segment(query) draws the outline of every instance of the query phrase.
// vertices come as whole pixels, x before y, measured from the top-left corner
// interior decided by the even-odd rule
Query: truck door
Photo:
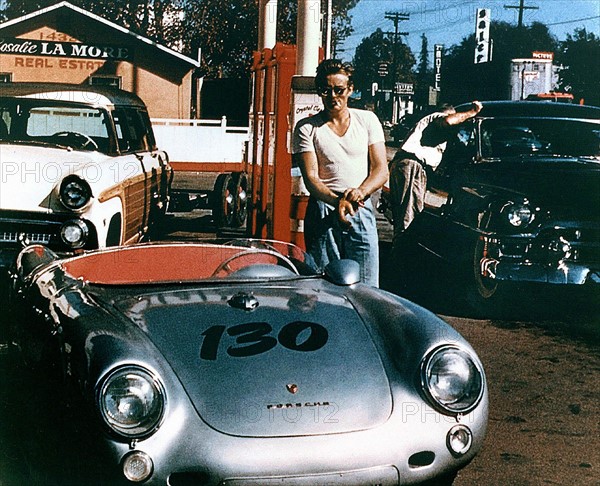
[[[162,161],[159,156],[146,112],[136,107],[121,107],[116,109],[113,114],[121,158],[119,171],[122,175],[121,185],[122,189],[121,197],[123,202],[123,232],[122,243],[130,243],[138,240],[147,232],[150,222],[149,217],[154,199],[154,191],[160,191],[160,183],[162,175]]]

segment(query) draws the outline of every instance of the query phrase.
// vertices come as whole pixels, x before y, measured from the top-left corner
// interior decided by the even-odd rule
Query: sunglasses
[[[328,86],[324,87],[319,87],[317,90],[318,94],[322,96],[326,96],[331,93],[332,94],[338,96],[344,94],[349,87],[348,86],[344,87],[336,86],[329,87],[331,86]]]

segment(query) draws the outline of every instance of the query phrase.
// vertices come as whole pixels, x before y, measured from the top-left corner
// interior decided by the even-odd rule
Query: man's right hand
[[[338,218],[341,223],[347,226],[351,225],[349,219],[348,221],[348,216],[354,216],[359,206],[359,204],[348,200],[344,197],[340,197],[338,200],[338,207],[337,205],[338,213]]]
[[[474,101],[472,102],[473,106],[473,110],[477,113],[479,113],[483,107],[482,103],[479,101]]]

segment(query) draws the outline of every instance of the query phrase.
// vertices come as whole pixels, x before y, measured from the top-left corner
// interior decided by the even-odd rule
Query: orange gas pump
[[[246,168],[252,185],[251,203],[247,224],[247,231],[252,237],[274,239],[292,242],[304,248],[302,226],[308,197],[297,192],[298,174],[292,182],[291,135],[293,125],[298,119],[317,111],[319,107],[309,95],[309,102],[303,104],[299,114],[292,111],[295,100],[291,99],[293,90],[307,93],[314,92],[312,78],[295,76],[296,60],[296,46],[277,43],[273,48],[254,53],[252,72],[252,92],[249,118],[251,135],[247,152]]]
[[[289,116],[292,77],[295,71],[296,47],[277,43],[274,48],[255,53],[252,69],[253,90],[250,117],[251,137],[248,152],[247,170],[252,184],[252,203],[248,218],[248,228],[251,236],[258,238],[271,238],[290,242],[291,170],[292,165],[289,144],[290,131]]]

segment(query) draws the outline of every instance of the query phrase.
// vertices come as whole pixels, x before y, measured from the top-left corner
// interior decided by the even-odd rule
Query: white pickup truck
[[[0,85],[0,265],[5,266],[11,262],[17,250],[30,243],[41,243],[61,253],[134,243],[145,237],[165,213],[169,197],[172,172],[166,153],[157,148],[149,117],[143,101],[131,93],[119,90],[77,85],[53,84],[8,83]]]

